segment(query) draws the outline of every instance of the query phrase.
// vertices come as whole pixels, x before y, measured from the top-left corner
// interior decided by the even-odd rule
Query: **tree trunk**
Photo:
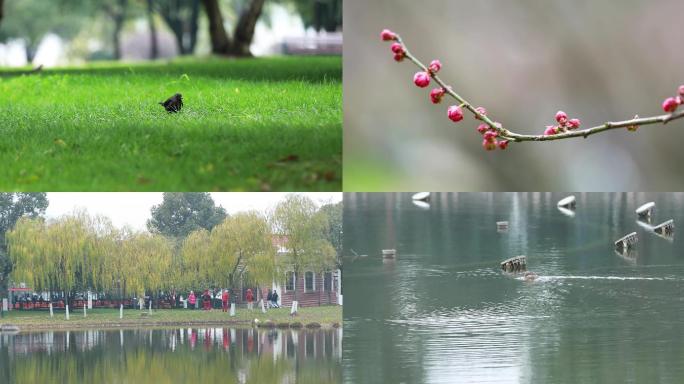
[[[153,0],[147,0],[147,13],[148,21],[150,32],[151,45],[150,52],[150,58],[155,60],[158,56],[158,52],[157,33],[156,27],[154,21]]]
[[[36,53],[36,48],[33,47],[31,42],[26,41],[28,42],[25,42],[25,48],[26,56],[28,64],[32,63]]]
[[[115,19],[115,26],[114,31],[112,37],[112,42],[114,49],[114,59],[118,60],[121,58],[121,54],[120,35],[122,29],[123,23],[119,18]]]
[[[181,55],[185,55],[187,54],[185,50],[184,41],[184,39],[182,27],[179,23],[174,23],[172,24],[171,22],[167,21],[167,23],[169,27],[172,31],[174,35],[177,45],[179,54]]]
[[[114,28],[112,37],[112,41],[114,50],[114,57],[117,61],[122,57],[120,37],[126,17],[126,12],[128,4],[128,0],[118,0],[118,9],[114,10],[110,8],[108,9],[109,13],[112,18],[114,22]]]
[[[209,20],[209,31],[211,39],[212,51],[215,54],[237,56],[252,56],[249,49],[253,38],[256,24],[263,10],[264,0],[251,0],[245,10],[241,13],[235,28],[233,40],[229,38],[223,24],[223,19],[218,0],[202,0],[206,12]]]
[[[212,52],[216,54],[229,54],[231,47],[231,43],[223,24],[223,19],[218,1],[219,0],[202,0],[203,5],[209,21],[209,31],[212,49]]]
[[[199,22],[200,2],[199,0],[193,0],[191,13],[191,17],[189,23],[189,41],[188,46],[184,46],[185,54],[193,54],[194,52],[197,41],[198,27]]]
[[[256,24],[262,12],[265,0],[252,0],[247,8],[241,14],[235,29],[234,35],[233,48],[231,53],[237,56],[251,56],[250,48],[255,30]]]
[[[0,0],[0,21],[2,20],[3,16],[3,0]]]

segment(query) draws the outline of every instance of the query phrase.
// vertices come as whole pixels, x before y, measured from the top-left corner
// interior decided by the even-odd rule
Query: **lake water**
[[[16,335],[0,334],[0,382],[5,383],[197,383],[337,383],[341,382],[341,329],[312,331],[211,328],[193,329],[162,329],[20,333]]]
[[[684,224],[684,194],[578,194],[576,211],[560,211],[555,203],[566,195],[546,193],[483,193],[433,194],[429,208],[413,205],[410,194],[345,194],[344,210],[345,290],[343,365],[343,383],[408,383],[683,383],[684,377],[684,243],[678,234],[669,239],[656,236],[645,223],[637,223],[635,209],[650,200],[657,203],[651,225],[671,219]],[[530,283],[500,272],[499,261],[518,255],[527,255],[527,268],[541,277]],[[634,252],[624,255],[615,253],[613,242],[634,230],[639,237]],[[396,261],[382,260],[381,249],[397,248]],[[509,220],[509,230],[497,232],[496,221]]]

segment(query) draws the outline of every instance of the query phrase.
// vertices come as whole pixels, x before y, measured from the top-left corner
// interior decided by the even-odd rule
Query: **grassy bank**
[[[142,311],[130,309],[124,310],[123,319],[119,319],[119,310],[113,309],[94,309],[87,312],[87,317],[83,317],[83,310],[70,311],[70,320],[66,320],[64,311],[55,312],[54,318],[50,318],[48,311],[10,311],[0,320],[0,324],[10,324],[18,326],[22,331],[39,330],[120,328],[129,327],[201,326],[222,326],[226,325],[243,326],[251,326],[255,318],[262,324],[269,320],[277,324],[298,322],[305,326],[310,323],[318,323],[323,327],[331,327],[342,322],[342,306],[323,306],[300,308],[299,314],[293,318],[289,314],[289,308],[270,309],[264,315],[259,308],[249,311],[242,307],[238,308],[234,317],[215,309],[210,311],[177,309],[171,310],[153,310],[149,315],[146,310]]]
[[[0,189],[31,191],[120,191],[341,190],[342,122],[342,67],[340,57],[233,59],[186,59],[148,64],[96,64],[81,68],[49,69],[34,75],[12,70],[0,73],[0,162],[13,165],[0,168]],[[158,103],[177,92],[184,94],[184,108],[179,114],[168,114]]]

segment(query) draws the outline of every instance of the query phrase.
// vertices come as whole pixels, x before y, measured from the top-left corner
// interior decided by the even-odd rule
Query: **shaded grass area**
[[[50,318],[48,311],[22,311],[18,310],[6,312],[4,317],[0,319],[0,324],[11,324],[19,326],[22,331],[30,330],[92,328],[193,325],[193,326],[230,324],[249,326],[255,318],[262,322],[270,320],[276,323],[289,322],[299,322],[305,325],[314,321],[325,327],[330,327],[335,323],[342,324],[342,306],[300,307],[297,316],[291,318],[289,308],[269,309],[265,315],[256,307],[252,312],[241,306],[237,308],[235,317],[230,317],[229,314],[215,309],[209,311],[180,309],[153,310],[149,315],[146,310],[125,309],[123,319],[119,319],[119,309],[95,309],[87,311],[87,317],[83,317],[83,311],[78,309],[70,312],[70,320],[66,320],[64,311],[55,311],[54,317]]]
[[[111,190],[198,191],[233,190],[341,190],[342,124],[341,58],[324,57],[320,58],[280,58],[233,60],[215,59],[184,59],[168,63],[138,64],[99,64],[86,67],[49,70],[30,76],[20,71],[0,72],[0,159],[6,166],[0,168],[0,190],[97,191]],[[184,95],[184,110],[177,114],[168,114],[157,103],[177,92]]]

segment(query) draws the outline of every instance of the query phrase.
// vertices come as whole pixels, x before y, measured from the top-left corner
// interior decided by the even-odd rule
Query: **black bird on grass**
[[[180,93],[176,93],[176,94],[172,96],[165,101],[158,104],[162,105],[166,110],[166,111],[175,113],[180,111],[183,105],[182,95]]]

